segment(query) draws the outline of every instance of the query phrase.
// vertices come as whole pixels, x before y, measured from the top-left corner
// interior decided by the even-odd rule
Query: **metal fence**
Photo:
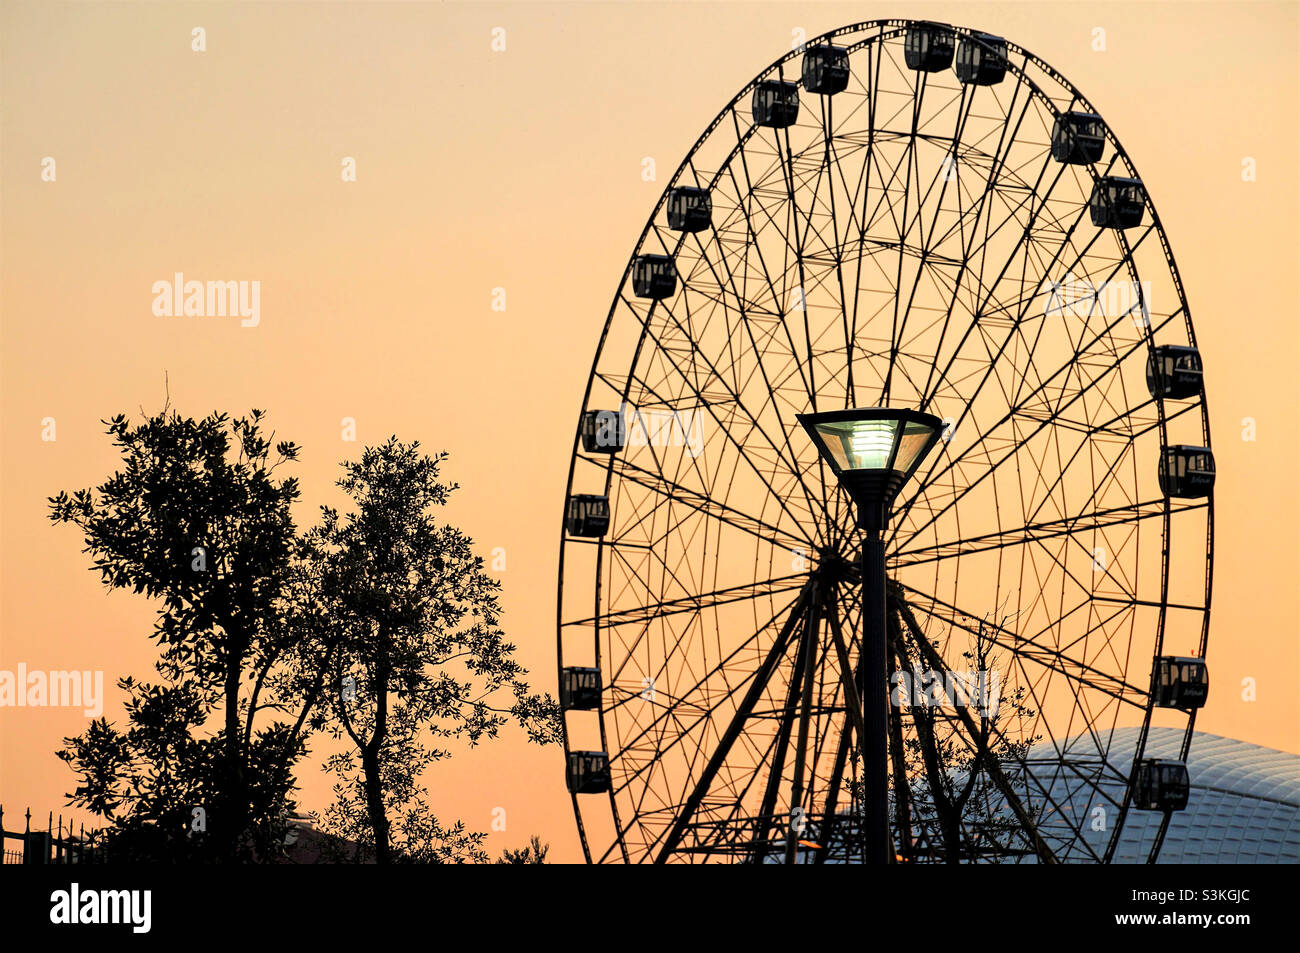
[[[3,847],[3,864],[71,864],[102,863],[105,859],[101,831],[93,829],[88,832],[82,824],[76,830],[71,822],[65,824],[61,814],[57,819],[50,812],[45,829],[33,828],[30,808],[25,812],[23,832],[11,831],[5,828],[3,806],[0,806],[0,843]]]

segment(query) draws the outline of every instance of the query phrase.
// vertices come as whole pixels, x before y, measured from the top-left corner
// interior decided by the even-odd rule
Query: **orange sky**
[[[3,7],[3,323],[0,341],[0,669],[104,669],[106,681],[150,671],[152,609],[137,596],[104,593],[71,528],[49,526],[44,499],[58,490],[100,483],[116,462],[98,419],[163,403],[166,372],[173,405],[190,414],[264,407],[279,435],[302,444],[303,523],[333,494],[337,462],[392,433],[453,454],[446,474],[463,485],[447,514],[488,554],[504,546],[506,625],[537,685],[555,691],[554,595],[559,520],[573,428],[598,334],[627,257],[664,182],[704,126],[740,86],[789,48],[795,27],[813,35],[852,21],[902,15],[944,20],[1002,34],[1050,62],[1098,106],[1142,173],[1175,249],[1205,362],[1216,457],[1216,574],[1209,658],[1213,689],[1197,728],[1300,753],[1297,581],[1297,247],[1297,5],[1287,4],[514,3],[74,4],[10,2]],[[507,809],[507,831],[490,838],[493,853],[539,832],[562,861],[580,857],[558,749],[537,750],[517,733],[441,765],[430,779],[436,812],[486,831],[496,806]],[[73,778],[51,752],[86,722],[77,710],[0,709],[0,804],[57,813]],[[151,285],[180,271],[193,278],[261,281],[261,324],[243,329],[236,318],[156,318]],[[329,785],[309,769],[302,773],[304,805],[323,808]],[[656,158],[661,181],[641,181],[644,156]],[[343,417],[356,418],[358,443],[340,439]],[[356,158],[357,182],[340,181],[343,157]],[[1242,417],[1256,418],[1258,440],[1240,440]],[[1258,700],[1243,702],[1237,685],[1256,678]],[[1241,181],[1244,156],[1257,160],[1258,181]],[[191,51],[192,28],[205,28],[207,52]],[[492,52],[491,29],[506,28],[506,51]],[[41,440],[44,417],[56,418],[57,440]],[[57,181],[40,178],[45,156],[56,159]],[[1106,52],[1092,51],[1093,28],[1106,29]],[[506,311],[491,310],[493,288],[506,289]],[[120,714],[119,694],[110,691],[106,714]]]

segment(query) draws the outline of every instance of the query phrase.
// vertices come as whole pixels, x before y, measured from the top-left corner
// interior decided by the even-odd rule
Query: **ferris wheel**
[[[898,862],[1109,862],[1132,811],[1157,812],[1159,829],[1144,851],[1154,861],[1171,814],[1187,802],[1186,757],[1197,709],[1206,701],[1214,472],[1200,354],[1178,271],[1146,183],[1097,109],[1046,62],[1000,37],[939,23],[887,19],[839,28],[782,57],[744,86],[708,126],[674,174],[635,245],[602,330],[575,435],[561,542],[557,629],[568,785],[589,862],[856,862],[863,857],[862,817],[874,793],[863,782],[861,699],[887,692],[889,854]],[[898,498],[885,537],[888,681],[877,684],[862,663],[861,537],[848,499],[795,416],[869,406],[907,407],[942,420],[942,436]],[[1146,758],[1145,736],[1152,725],[1183,730],[1182,760]]]

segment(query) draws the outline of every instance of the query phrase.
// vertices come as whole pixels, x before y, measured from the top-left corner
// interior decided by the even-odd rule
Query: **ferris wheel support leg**
[[[760,667],[755,674],[744,697],[738,706],[714,753],[676,819],[656,858],[655,863],[665,863],[677,846],[735,742],[741,735],[745,724],[759,699],[768,688],[768,683],[790,646],[792,638],[804,616],[811,592],[811,586],[806,585],[791,608],[785,623]]]
[[[1053,864],[1058,862],[1050,848],[1037,830],[1036,822],[1023,805],[1020,798],[1000,767],[1000,760],[989,748],[966,708],[958,707],[956,712],[968,735],[976,745],[985,769],[995,786],[1004,797],[1021,825],[1023,833],[1033,846],[1040,863]],[[898,612],[913,635],[913,642],[923,658],[935,671],[947,676],[950,669],[926,637],[911,608],[903,599],[898,601]]]
[[[868,527],[865,532],[862,553],[863,605],[863,649],[866,660],[863,699],[864,747],[865,764],[864,829],[867,863],[882,864],[892,861],[888,815],[888,750],[887,746],[888,710],[885,597],[886,587],[884,545],[880,529]]]

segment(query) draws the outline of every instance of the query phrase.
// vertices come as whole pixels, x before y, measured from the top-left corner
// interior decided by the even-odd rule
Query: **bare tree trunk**
[[[377,864],[391,864],[389,825],[385,813],[378,749],[378,745],[373,741],[362,751],[362,763],[368,816],[373,830],[374,839],[375,859]]]
[[[243,652],[232,645],[227,661],[225,683],[225,710],[224,714],[226,738],[227,786],[224,811],[219,811],[215,819],[219,829],[218,841],[221,845],[225,861],[234,862],[238,859],[239,842],[243,835],[246,822],[247,799],[245,794],[240,741],[239,696],[241,682]]]
[[[384,803],[380,756],[387,735],[387,704],[389,669],[386,637],[387,633],[381,625],[379,633],[375,685],[377,693],[376,706],[376,718],[372,737],[362,752],[362,765],[365,777],[367,809],[374,836],[376,864],[391,864],[389,829]]]

